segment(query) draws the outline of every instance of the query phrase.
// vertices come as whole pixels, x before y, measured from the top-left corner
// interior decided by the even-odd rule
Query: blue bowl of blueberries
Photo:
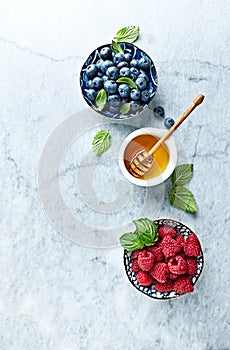
[[[118,50],[115,50],[112,44],[102,45],[91,53],[83,65],[80,74],[80,83],[83,96],[88,105],[97,112],[105,117],[115,119],[124,119],[133,117],[138,115],[146,109],[156,93],[158,82],[157,72],[154,64],[151,58],[143,51],[134,45],[129,43],[119,43]]]

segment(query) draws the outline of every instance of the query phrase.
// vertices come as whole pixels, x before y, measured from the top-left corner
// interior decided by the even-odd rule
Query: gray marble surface
[[[229,62],[230,29],[229,20],[229,5],[227,0],[214,1],[208,0],[143,1],[135,2],[118,0],[114,3],[106,1],[19,1],[0,1],[0,103],[1,107],[0,130],[0,167],[1,181],[0,226],[0,350],[83,350],[158,349],[225,350],[230,349],[229,324],[229,224],[230,220],[229,203],[229,145],[230,129],[228,120],[230,71]],[[86,109],[78,84],[79,72],[86,56],[98,45],[110,41],[117,29],[130,24],[138,24],[142,30],[138,45],[154,59],[159,75],[159,89],[153,105],[163,105],[169,116],[178,117],[188,105],[196,94],[203,93],[207,96],[205,102],[178,131],[176,137],[180,159],[194,163],[194,177],[189,186],[196,198],[199,208],[197,215],[188,215],[169,206],[167,196],[170,186],[169,182],[165,182],[164,197],[158,216],[182,220],[198,234],[205,254],[205,268],[194,292],[177,300],[160,302],[149,299],[134,289],[126,278],[122,264],[122,248],[99,249],[83,247],[68,240],[58,233],[45,215],[39,197],[37,180],[40,161],[45,144],[56,128],[74,115]],[[152,117],[136,119],[136,127],[149,125],[162,128],[162,122]],[[63,182],[64,193],[71,183]],[[95,123],[103,123],[100,117],[95,116]],[[97,221],[99,227],[103,222]]]

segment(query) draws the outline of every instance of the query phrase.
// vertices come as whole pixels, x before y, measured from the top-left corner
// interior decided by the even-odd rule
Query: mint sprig
[[[94,137],[92,143],[92,147],[94,152],[96,156],[100,156],[100,155],[108,150],[110,146],[110,135],[109,131],[105,130],[100,130]]]
[[[118,43],[113,40],[112,41],[112,45],[113,49],[116,54],[121,53],[125,54],[124,53],[124,52],[122,48]]]
[[[131,43],[135,42],[138,38],[139,36],[139,32],[140,30],[139,26],[128,26],[118,30],[119,31],[115,34],[117,35],[113,38],[118,42],[124,42]]]
[[[101,111],[104,107],[106,103],[107,99],[107,94],[105,90],[103,89],[101,89],[98,93],[96,97],[95,103],[99,111]]]
[[[138,87],[137,86],[135,82],[131,79],[127,77],[122,77],[116,80],[118,81],[115,82],[120,83],[126,83],[128,85],[130,89],[134,89]]]
[[[143,248],[144,246],[144,244],[138,235],[138,234],[131,232],[123,234],[120,238],[120,242],[123,247],[128,251],[135,251]]]
[[[174,186],[180,186],[189,183],[192,178],[193,174],[193,164],[184,164],[176,167],[171,176],[171,181]]]
[[[129,112],[130,108],[130,103],[125,103],[125,105],[124,103],[120,109],[120,113],[125,115],[126,114]]]

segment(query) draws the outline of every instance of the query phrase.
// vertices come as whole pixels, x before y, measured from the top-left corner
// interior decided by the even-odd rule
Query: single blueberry
[[[126,67],[124,67],[120,69],[120,76],[123,77],[128,77],[130,74],[130,69]]]
[[[102,59],[100,59],[96,62],[96,66],[99,71],[101,70],[101,67],[104,62]]]
[[[140,75],[139,73],[138,77],[141,77],[145,79],[147,83],[149,81],[149,77],[148,74],[145,74],[147,73],[142,70],[140,70]]]
[[[86,87],[90,89],[94,87],[93,80],[90,80],[86,81]]]
[[[117,68],[120,69],[124,67],[129,67],[129,66],[128,62],[124,61],[121,62],[120,61],[117,65]]]
[[[141,69],[145,70],[145,71],[149,69],[151,64],[151,62],[149,58],[145,56],[138,60],[138,67]]]
[[[93,80],[93,85],[95,89],[101,89],[103,86],[103,80],[101,78],[97,77],[96,76]]]
[[[136,80],[138,76],[139,72],[139,70],[137,68],[133,67],[131,67],[130,70],[130,76],[132,80]]]
[[[112,66],[108,68],[106,72],[106,76],[107,75],[109,79],[113,80],[117,80],[119,76],[119,71],[116,67]]]
[[[113,94],[117,92],[117,85],[115,81],[111,80],[108,80],[104,82],[104,87],[105,91],[109,94]]]
[[[103,74],[104,73],[105,74],[108,68],[114,65],[112,61],[108,60],[104,61],[100,68]]]
[[[121,84],[118,88],[119,95],[123,98],[125,98],[129,97],[130,91],[130,89],[128,85],[126,84]]]
[[[141,106],[139,101],[133,101],[133,99],[130,103],[130,111],[134,113],[138,112],[139,110],[140,112]]]
[[[138,77],[135,82],[139,90],[141,90],[141,91],[145,89],[147,85],[147,83],[145,79],[144,78],[140,78]]]
[[[166,128],[171,128],[175,123],[173,119],[168,117],[164,119],[164,124]]]
[[[153,111],[156,116],[164,117],[165,113],[164,108],[160,106],[156,106],[158,107],[155,107]]]
[[[119,64],[117,63],[121,62],[125,60],[125,57],[123,53],[118,53],[117,55],[116,53],[113,59],[113,61],[115,64]]]
[[[86,91],[86,95],[90,101],[94,102],[96,98],[96,94],[97,95],[95,90],[94,89],[90,89],[88,90],[84,90]]]
[[[138,67],[138,63],[136,59],[132,59],[130,63],[130,67],[136,67],[134,68]]]
[[[132,55],[129,53],[125,53],[125,59],[128,63],[129,62],[132,60]]]
[[[102,78],[102,79],[104,82],[108,80],[108,78],[105,74]]]
[[[111,57],[112,50],[110,49],[112,48],[106,47],[102,48],[100,51],[100,55],[103,60],[105,60]]]
[[[121,99],[119,95],[111,95],[108,97],[108,101],[109,105],[116,107],[114,106],[119,106],[121,101]]]
[[[97,65],[92,64],[90,65],[86,68],[86,73],[88,78],[92,78],[96,76],[98,71],[97,67],[95,66]]]
[[[146,102],[150,99],[150,95],[148,90],[145,90],[141,92],[141,101]]]
[[[136,89],[132,89],[130,93],[130,98],[133,100],[139,100],[141,96],[141,94],[140,90]]]

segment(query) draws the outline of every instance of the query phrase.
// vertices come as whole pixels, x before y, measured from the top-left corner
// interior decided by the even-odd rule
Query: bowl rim
[[[108,46],[112,47],[112,43],[106,44],[102,44],[92,51],[84,61],[83,65],[81,67],[79,76],[79,80],[81,93],[85,101],[90,108],[97,113],[108,120],[118,120],[120,121],[130,119],[136,117],[140,115],[149,108],[149,104],[151,103],[157,92],[158,88],[158,75],[155,64],[150,56],[143,50],[136,45],[132,43],[123,42],[119,42],[119,44],[131,45],[132,46],[141,51],[147,55],[151,61],[151,63],[155,70],[156,76],[156,89],[152,96],[145,107],[139,112],[131,116],[129,116],[121,118],[116,118],[105,115],[103,112],[98,110],[90,105],[84,95],[82,89],[81,81],[82,79],[82,70],[88,58],[97,50],[104,47],[104,46]]]
[[[125,249],[124,248],[123,259],[123,263],[125,268],[125,272],[128,279],[131,284],[140,292],[146,296],[152,299],[159,300],[168,300],[175,299],[190,293],[182,293],[175,296],[168,297],[162,298],[158,298],[145,293],[136,286],[133,281],[129,278],[125,262],[125,257],[127,253],[130,253]],[[195,234],[196,233],[192,230],[186,225],[181,222],[174,219],[168,218],[160,218],[153,220],[154,223],[161,220],[170,221],[174,221],[172,222],[178,223],[184,226],[189,229],[190,232],[196,236],[199,241],[200,242],[199,237]],[[202,258],[202,263],[200,272],[196,280],[193,285],[194,286],[195,286],[201,275],[203,271],[204,265],[204,256],[201,244],[200,244],[201,248],[200,255]]]
[[[153,178],[146,180],[141,180],[131,175],[127,169],[124,163],[124,153],[129,143],[137,136],[147,134],[159,137],[162,137],[167,131],[164,129],[149,127],[143,127],[132,132],[124,139],[120,147],[118,159],[119,164],[121,172],[125,176],[127,180],[136,185],[143,187],[150,187],[158,185],[162,183],[168,179],[174,170],[176,166],[177,162],[177,150],[175,140],[172,134],[165,142],[164,142],[168,149],[169,153],[169,162],[165,170],[159,175]]]

